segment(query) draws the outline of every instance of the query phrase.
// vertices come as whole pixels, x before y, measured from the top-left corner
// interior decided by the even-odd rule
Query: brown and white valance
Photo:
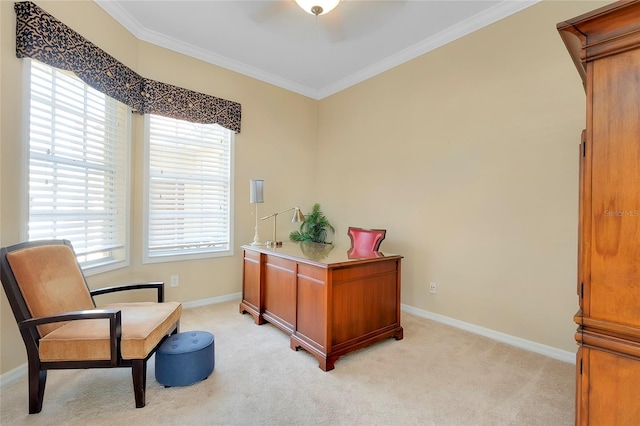
[[[128,105],[134,110],[141,113],[148,113],[205,124],[216,123],[239,134],[241,127],[241,104],[234,102],[175,86],[144,78],[65,25],[33,3],[27,2],[16,2],[14,7],[17,16],[16,37],[16,53],[19,58],[28,57],[39,60],[51,66],[73,72],[90,86]]]

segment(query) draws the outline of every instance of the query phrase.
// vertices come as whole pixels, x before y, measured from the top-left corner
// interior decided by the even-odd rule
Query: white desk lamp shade
[[[255,226],[253,242],[250,244],[253,246],[257,246],[262,245],[259,235],[258,230],[258,203],[264,203],[263,191],[264,181],[265,180],[258,179],[254,180],[250,180],[250,203],[255,204]]]
[[[250,180],[250,203],[264,203],[263,190],[264,180]]]

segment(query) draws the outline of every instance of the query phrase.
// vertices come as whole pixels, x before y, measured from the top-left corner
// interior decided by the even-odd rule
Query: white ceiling
[[[530,6],[540,0],[439,0],[343,0],[332,12],[316,17],[305,12],[292,0],[199,0],[93,0],[139,39],[170,49],[316,99],[321,99]]]

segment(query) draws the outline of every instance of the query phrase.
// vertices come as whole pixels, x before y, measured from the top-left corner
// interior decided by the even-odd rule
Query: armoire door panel
[[[640,98],[640,74],[636,73],[637,78],[629,78],[629,69],[640,70],[640,49],[600,59],[593,65],[593,85],[599,89],[593,93],[592,146],[592,210],[591,281],[589,299],[589,315],[597,319],[636,326],[640,326],[640,316],[637,309],[640,290]]]
[[[640,418],[640,367],[640,360],[626,357],[607,352],[594,349],[584,349],[582,356],[588,358],[588,362],[583,363],[583,379],[588,378],[588,390],[586,394],[588,407],[588,423],[594,425],[638,426]]]

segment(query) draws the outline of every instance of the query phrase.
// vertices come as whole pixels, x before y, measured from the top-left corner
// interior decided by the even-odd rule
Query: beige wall
[[[144,76],[242,103],[243,111],[242,133],[236,136],[235,203],[235,257],[151,265],[141,265],[142,119],[134,115],[132,211],[132,262],[129,268],[89,278],[92,287],[120,281],[157,279],[169,281],[170,275],[179,274],[181,285],[167,290],[167,298],[184,302],[241,292],[241,263],[239,245],[252,240],[254,223],[253,206],[248,203],[248,179],[265,178],[265,204],[259,206],[261,216],[297,204],[307,209],[318,201],[337,230],[336,240],[345,240],[348,225],[388,228],[382,250],[404,254],[402,303],[564,350],[574,351],[572,315],[576,310],[577,166],[578,136],[584,125],[584,95],[578,76],[555,29],[555,23],[600,6],[603,2],[544,2],[319,102],[137,40],[91,1],[78,2],[36,1],[40,6]],[[0,1],[1,37],[1,210],[0,245],[19,242],[18,223],[24,213],[16,202],[21,196],[15,179],[22,174],[20,158],[22,95],[21,61],[15,58],[13,2]],[[5,373],[25,362],[24,350],[4,293],[1,299],[0,373]],[[271,234],[270,222],[260,225],[262,240]],[[438,295],[428,295],[429,280],[438,283]],[[279,222],[279,237],[287,235],[290,224]],[[320,122],[316,134],[316,107]]]
[[[556,23],[600,6],[604,3],[545,1],[320,102],[318,165],[318,195],[342,234],[350,224],[388,229],[382,250],[404,254],[402,302],[411,306],[567,351],[575,351],[573,315],[577,309],[576,282],[578,148],[580,131],[585,126],[585,97],[578,74],[557,32]],[[437,282],[438,295],[429,295],[429,282]]]

